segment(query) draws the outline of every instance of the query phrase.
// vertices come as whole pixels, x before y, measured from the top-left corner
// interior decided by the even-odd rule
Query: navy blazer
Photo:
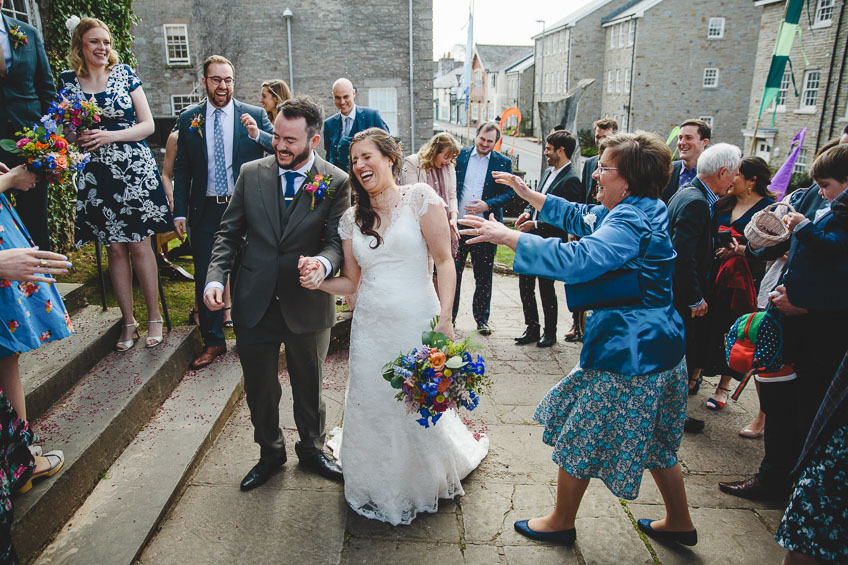
[[[547,193],[575,203],[587,203],[583,199],[583,186],[571,162],[570,163],[558,173]],[[567,234],[560,225],[552,225],[544,222],[537,217],[537,227],[530,232],[545,238],[552,237],[557,237],[567,241]],[[548,168],[543,173],[536,190],[541,192],[553,169]],[[532,216],[534,208],[529,204],[524,211]]]
[[[672,197],[679,189],[679,180],[681,172],[683,168],[683,160],[677,160],[672,163],[672,170],[669,182],[663,191],[661,196],[663,201],[667,204],[669,204]]]
[[[205,122],[202,127],[204,135],[189,129],[192,121],[196,115],[206,116],[207,102],[202,102],[191,107],[182,112],[178,119],[178,143],[177,154],[174,166],[174,206],[173,217],[186,217],[190,225],[201,217],[204,206],[208,181],[207,148],[205,136]],[[243,164],[264,157],[266,152],[273,153],[272,136],[273,127],[264,109],[234,100],[234,132],[232,163],[233,184],[237,179]],[[247,130],[239,118],[245,112],[255,119],[260,129],[259,137],[254,142],[249,136]]]
[[[697,176],[691,183],[680,188],[674,195],[668,205],[669,225],[669,233],[677,256],[675,262],[673,280],[673,290],[674,304],[679,307],[689,307],[698,303],[707,296],[710,286],[709,281],[714,253],[711,215],[706,193],[709,189]]]
[[[812,221],[794,231],[783,281],[789,301],[795,306],[815,310],[848,310],[848,295],[844,292],[848,285],[848,221],[838,218],[832,211],[826,213],[816,222]]]
[[[52,74],[41,36],[35,28],[28,24],[1,14],[7,32],[14,26],[19,26],[27,37],[27,44],[16,47],[10,36],[11,63],[4,78],[0,78],[0,138],[10,138],[24,126],[30,126],[45,114],[56,93]],[[10,131],[6,131],[8,122],[12,122]]]
[[[372,127],[377,127],[391,134],[389,128],[380,115],[378,110],[360,106],[356,106],[356,112],[352,129],[349,136],[342,136],[342,124],[341,113],[337,113],[325,120],[324,125],[324,147],[327,161],[345,171],[349,170],[349,149],[352,138],[356,133]]]
[[[592,176],[597,168],[599,159],[599,155],[595,155],[586,160],[583,166],[582,173],[582,182],[584,189],[584,199],[580,202],[588,203],[594,186],[594,180]]]
[[[485,214],[488,218],[489,213],[493,213],[499,222],[503,222],[503,208],[513,197],[513,190],[505,185],[496,183],[491,172],[498,171],[512,173],[512,160],[496,151],[492,151],[483,188],[482,199],[488,205],[489,209]],[[459,203],[461,199],[467,165],[474,147],[463,147],[456,161],[457,197]],[[465,216],[464,211],[459,210],[460,217]]]

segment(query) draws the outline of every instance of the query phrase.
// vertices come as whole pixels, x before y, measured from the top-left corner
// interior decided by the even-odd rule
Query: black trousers
[[[462,275],[468,255],[470,254],[475,281],[475,290],[472,305],[473,317],[478,324],[488,323],[490,312],[490,307],[492,290],[493,266],[497,246],[491,243],[467,244],[469,236],[461,236],[455,261],[457,277],[455,295],[453,307],[453,320],[456,320],[459,308]]]
[[[207,202],[200,218],[192,222],[190,235],[195,271],[195,298],[198,308],[201,336],[205,346],[214,347],[226,344],[223,328],[223,310],[211,311],[205,305],[203,299],[204,288],[216,232],[218,231],[222,217],[227,205]]]
[[[557,327],[558,305],[555,289],[555,280],[529,275],[519,275],[519,290],[525,322],[528,328],[540,328],[540,322],[535,293],[536,282],[538,281],[539,292],[541,300],[544,319],[544,333],[555,337]]]
[[[300,440],[294,447],[300,458],[322,450],[325,437],[326,408],[322,398],[323,368],[330,342],[330,329],[300,334],[292,332],[285,323],[278,300],[274,298],[264,316],[254,328],[246,328],[236,323],[234,327],[240,360],[243,368],[246,398],[254,428],[254,440],[260,445],[260,459],[275,465],[283,459],[285,452],[285,442],[279,422],[279,407],[282,391],[278,377],[280,345],[285,344],[286,361],[293,395],[293,413]]]

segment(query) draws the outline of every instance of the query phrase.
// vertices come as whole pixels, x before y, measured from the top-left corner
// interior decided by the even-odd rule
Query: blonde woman
[[[450,134],[445,131],[436,135],[415,154],[404,158],[400,181],[402,185],[414,184],[420,182],[430,185],[435,191],[446,203],[446,209],[451,229],[451,256],[456,257],[459,239],[458,230],[458,208],[456,186],[455,159],[459,154],[460,148],[459,142]]]
[[[292,91],[285,81],[277,79],[262,82],[261,88],[260,103],[265,110],[271,122],[274,123],[277,113],[277,106],[283,102],[293,97]]]
[[[78,197],[76,211],[75,241],[78,246],[95,239],[107,247],[110,276],[123,317],[123,329],[115,348],[124,352],[133,347],[137,326],[133,312],[131,258],[148,308],[147,347],[155,347],[163,341],[163,326],[158,303],[157,264],[149,239],[152,234],[172,232],[172,221],[167,198],[152,152],[144,141],[154,130],[153,118],[139,78],[129,66],[119,63],[109,28],[103,21],[93,18],[83,18],[74,31],[67,59],[71,69],[59,75],[59,88],[95,102],[103,112],[97,129],[87,129],[78,133],[78,141],[85,150],[91,153],[91,160],[78,177]]]

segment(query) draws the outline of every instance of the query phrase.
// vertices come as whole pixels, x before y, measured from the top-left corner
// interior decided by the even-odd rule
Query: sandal
[[[41,472],[33,474],[26,483],[23,484],[17,491],[22,494],[27,492],[32,489],[32,484],[33,480],[41,478],[48,477],[55,475],[63,466],[65,458],[63,452],[59,450],[54,450],[46,453],[44,456],[50,464],[49,468]]]
[[[716,390],[710,398],[706,402],[706,406],[711,410],[719,410],[723,408],[728,400],[729,394],[732,391],[728,388],[717,386]],[[718,391],[724,391],[723,395]],[[723,400],[719,399],[723,396]]]
[[[234,326],[232,319],[228,320],[224,320],[223,323],[223,327],[226,328],[232,329]],[[231,310],[231,307],[225,307],[221,310],[226,311]]]
[[[133,333],[130,340],[123,341],[119,341],[116,343],[115,350],[121,352],[127,351],[133,347],[135,343],[135,339],[139,339],[138,328],[138,324],[134,318],[132,323],[123,325],[124,328],[133,327],[134,329]]]
[[[695,395],[699,392],[702,381],[702,377],[700,374],[697,379],[688,379],[689,386],[688,391],[688,395]]]
[[[162,319],[157,320],[148,320],[148,334],[145,343],[145,347],[149,349],[157,346],[162,343],[163,339],[163,335],[155,336],[150,336],[150,324],[160,324],[160,325],[164,323]]]

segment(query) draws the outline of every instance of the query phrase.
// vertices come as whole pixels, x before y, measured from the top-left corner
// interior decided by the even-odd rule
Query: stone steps
[[[82,284],[57,282],[55,285],[62,297],[64,303],[69,314],[73,316],[74,313],[80,310],[87,305],[85,295],[84,287]]]
[[[53,477],[37,481],[31,491],[14,499],[15,519],[13,526],[13,541],[20,556],[25,560],[31,558],[68,520],[127,446],[148,422],[185,374],[185,369],[200,345],[199,333],[196,328],[180,327],[168,333],[162,344],[153,350],[137,347],[125,352],[109,352],[38,418],[30,420],[45,450],[62,449],[66,458],[64,467]],[[85,329],[81,323],[77,331],[84,333]]]
[[[39,564],[85,565],[92,563],[131,563],[140,553],[174,500],[179,495],[186,480],[224,426],[243,390],[241,369],[237,354],[231,351],[204,369],[189,372],[164,402],[159,410],[112,465],[79,509],[34,563]]]

